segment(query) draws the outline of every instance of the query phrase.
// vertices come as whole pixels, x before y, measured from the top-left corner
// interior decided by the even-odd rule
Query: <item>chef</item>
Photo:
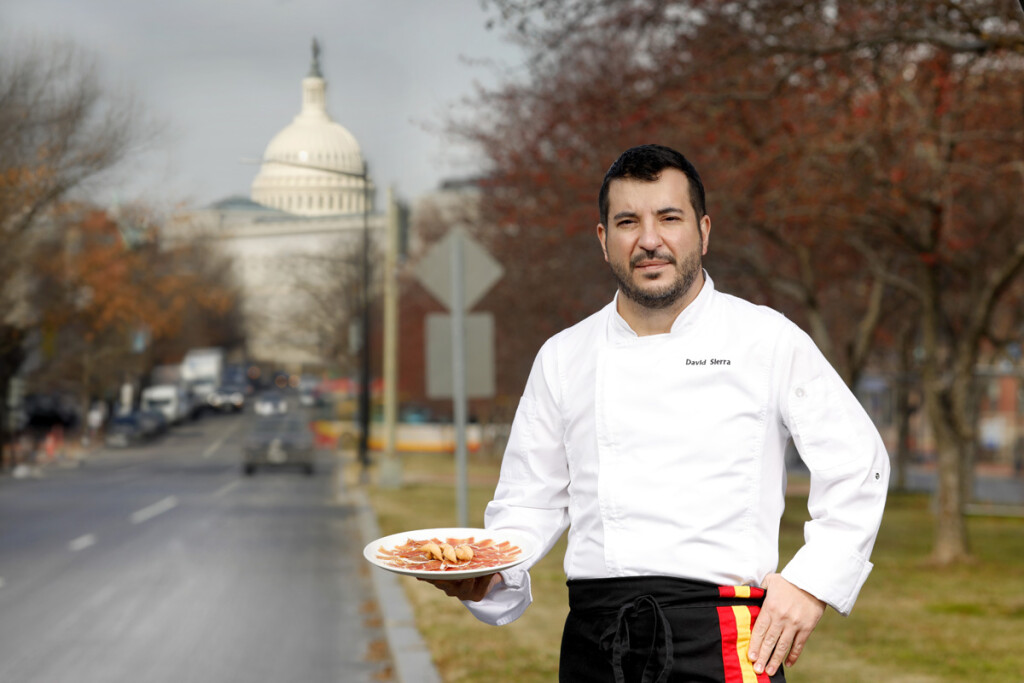
[[[805,333],[777,312],[718,291],[702,264],[712,230],[703,185],[695,167],[679,152],[656,144],[627,149],[607,171],[599,195],[598,241],[619,287],[612,301],[600,311],[549,339],[539,351],[517,410],[495,493],[484,514],[487,529],[514,529],[532,537],[540,551],[527,562],[497,574],[460,581],[430,581],[462,601],[479,620],[500,626],[519,618],[531,602],[529,567],[547,553],[568,527],[568,546],[564,561],[571,603],[561,645],[561,681],[784,681],[783,665],[794,665],[827,606],[848,615],[872,567],[869,558],[881,520],[889,480],[889,458],[876,429],[852,393]],[[785,452],[790,438],[811,474],[804,546],[778,574],[778,538],[786,485]]]

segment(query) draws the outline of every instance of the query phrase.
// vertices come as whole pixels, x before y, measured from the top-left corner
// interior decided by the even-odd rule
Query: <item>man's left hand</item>
[[[765,599],[752,630],[748,653],[757,673],[765,672],[773,676],[785,660],[787,666],[794,666],[808,638],[824,613],[825,603],[787,581],[780,574],[774,573],[766,576],[761,586],[766,590]]]

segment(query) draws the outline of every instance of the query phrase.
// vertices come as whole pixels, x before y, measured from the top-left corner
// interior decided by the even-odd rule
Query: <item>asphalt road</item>
[[[41,477],[0,479],[0,681],[7,683],[144,683],[301,681],[305,683],[388,681],[391,667],[369,573],[363,565],[356,510],[345,501],[330,453],[319,453],[316,474],[310,478],[298,470],[260,471],[252,478],[242,475],[240,447],[251,415],[209,417],[173,429],[159,441],[142,448],[94,451],[78,468],[48,467]]]

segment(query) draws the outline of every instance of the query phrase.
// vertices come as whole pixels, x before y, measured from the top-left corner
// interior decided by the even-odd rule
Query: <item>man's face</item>
[[[700,278],[702,266],[702,256],[706,254],[711,220],[705,215],[699,221],[690,201],[689,183],[684,173],[674,168],[665,168],[654,183],[632,179],[617,179],[611,182],[608,193],[609,200],[608,225],[599,224],[597,230],[604,254],[623,295],[644,308],[661,309],[670,307],[685,299]]]

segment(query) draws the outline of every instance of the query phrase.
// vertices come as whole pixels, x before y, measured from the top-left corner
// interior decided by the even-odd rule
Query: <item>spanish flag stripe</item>
[[[736,617],[738,625],[737,651],[744,674],[743,683],[770,683],[770,677],[764,672],[757,674],[753,668],[753,664],[748,658],[751,628],[759,613],[760,608],[756,606],[734,606],[733,609],[736,613]],[[741,612],[746,615],[741,617]]]
[[[724,676],[724,683],[744,683],[744,678],[737,652],[737,625],[735,613],[731,606],[717,607],[721,636]]]

